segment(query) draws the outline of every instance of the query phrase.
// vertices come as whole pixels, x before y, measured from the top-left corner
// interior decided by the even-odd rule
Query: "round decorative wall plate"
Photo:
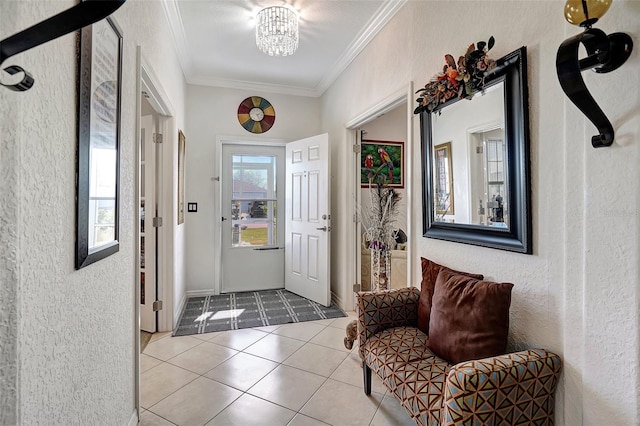
[[[275,111],[272,105],[264,98],[257,96],[253,96],[247,98],[240,103],[237,113],[238,121],[247,131],[258,134],[268,131],[273,125],[275,121]]]

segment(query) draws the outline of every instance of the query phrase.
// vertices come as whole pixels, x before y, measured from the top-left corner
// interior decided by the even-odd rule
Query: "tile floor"
[[[350,317],[171,338],[170,333],[155,333],[141,355],[141,425],[259,425],[263,426],[364,425],[414,425],[412,421],[394,397],[388,393],[378,378],[374,376],[371,395],[367,397],[362,389],[362,371],[356,345],[351,352],[344,347],[345,326],[356,316],[350,311]]]

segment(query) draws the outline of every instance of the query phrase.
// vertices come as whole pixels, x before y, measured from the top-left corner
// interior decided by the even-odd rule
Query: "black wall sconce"
[[[0,65],[10,57],[50,41],[98,21],[108,16],[120,7],[127,0],[85,0],[77,5],[5,39],[0,42]],[[3,69],[7,74],[14,75],[23,72],[23,77],[20,82],[13,84],[5,84],[0,82],[1,85],[15,91],[26,91],[34,85],[34,78],[22,68],[17,65],[13,65]]]
[[[568,22],[585,28],[584,32],[566,40],[559,47],[556,59],[557,74],[562,88],[568,97],[598,129],[599,134],[592,137],[592,146],[598,148],[612,145],[614,138],[614,129],[607,117],[589,92],[583,80],[581,72],[588,69],[592,69],[597,73],[608,73],[620,67],[629,57],[633,48],[632,38],[627,34],[618,32],[607,35],[602,31],[592,27],[606,12],[609,8],[612,0],[567,0],[565,7],[565,18]],[[578,59],[578,50],[581,43],[585,47],[587,55],[584,59]]]

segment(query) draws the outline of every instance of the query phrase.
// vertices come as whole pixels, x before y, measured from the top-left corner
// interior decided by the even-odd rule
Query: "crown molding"
[[[182,19],[176,0],[162,0],[161,2],[172,36],[180,64],[181,67],[186,80],[192,75],[193,66],[190,58],[189,49],[186,41],[186,37]]]
[[[218,87],[243,90],[255,91],[297,96],[312,97],[319,97],[323,93],[318,93],[317,89],[284,85],[251,82],[238,80],[222,79],[211,77],[198,76],[187,79],[188,84]]]
[[[346,69],[351,63],[364,49],[369,43],[384,27],[408,0],[387,0],[381,6],[378,11],[351,44],[344,53],[333,66],[324,76],[320,82],[316,87],[316,91],[321,95],[329,88]]]

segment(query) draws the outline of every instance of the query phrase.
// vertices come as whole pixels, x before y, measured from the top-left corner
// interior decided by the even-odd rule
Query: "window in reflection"
[[[506,145],[504,141],[504,129],[500,127],[492,130],[478,130],[469,134],[470,150],[471,200],[472,204],[471,213],[471,223],[474,224],[504,228],[508,227],[508,204],[507,177],[506,173],[507,161]]]
[[[91,249],[115,240],[116,200],[116,155],[117,151],[114,149],[92,148],[90,154],[91,158],[89,196],[89,218],[88,225],[89,249]]]
[[[505,190],[505,157],[504,153],[505,147],[503,139],[495,139],[487,138],[485,143],[486,151],[486,182],[487,186],[486,199],[486,204],[488,208],[488,224],[492,224],[497,227],[506,222],[505,217],[507,213],[506,206],[508,205],[507,194]]]

